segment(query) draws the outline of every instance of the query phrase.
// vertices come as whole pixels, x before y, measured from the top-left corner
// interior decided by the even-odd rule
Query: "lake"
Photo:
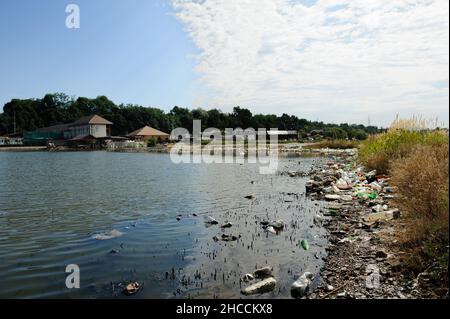
[[[324,158],[280,158],[279,173],[272,175],[259,175],[259,166],[252,164],[173,164],[168,154],[88,152],[65,153],[51,152],[32,152],[28,153],[0,152],[0,298],[290,298],[290,287],[293,281],[305,271],[319,273],[327,242],[325,229],[313,224],[313,216],[323,208],[323,203],[307,198],[305,192],[306,177],[290,177],[280,172],[288,171],[308,171]],[[266,265],[272,266],[277,283],[275,291],[259,296],[244,297],[239,291],[247,284],[239,282],[242,276]],[[81,275],[81,289],[67,289],[65,267],[70,264],[79,264]],[[268,233],[261,225],[261,221],[271,221],[280,219],[286,223],[285,230],[278,234]],[[123,283],[139,281],[143,287],[135,296],[127,297],[121,293]],[[234,242],[216,241],[212,238],[223,234],[234,235],[241,238]],[[209,226],[203,222],[208,215],[214,218],[221,224]],[[306,252],[298,243],[305,238],[309,241],[310,249]],[[222,229],[218,226],[227,222],[233,223],[231,228]],[[254,194],[254,199],[245,199],[248,194]]]

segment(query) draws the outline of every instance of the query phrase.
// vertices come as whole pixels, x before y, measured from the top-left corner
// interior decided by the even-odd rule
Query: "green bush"
[[[153,137],[154,138],[149,139],[147,142],[147,146],[150,147],[155,147],[157,144],[157,139]]]
[[[438,130],[423,130],[419,131],[409,130],[391,130],[385,133],[370,136],[366,141],[362,142],[359,152],[361,162],[369,169],[376,169],[378,173],[388,173],[390,169],[391,163],[394,160],[403,158],[410,154],[416,147],[422,145],[427,146],[438,146],[448,144],[448,134]]]

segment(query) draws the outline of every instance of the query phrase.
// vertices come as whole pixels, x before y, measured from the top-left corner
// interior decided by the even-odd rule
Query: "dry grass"
[[[449,157],[449,143],[445,145],[435,146],[417,146],[406,158],[394,160],[391,167],[393,185],[397,186],[399,197],[396,201],[400,208],[407,213],[406,218],[407,226],[400,236],[400,242],[408,252],[407,256],[404,260],[405,269],[417,274],[434,263],[441,271],[436,281],[443,285],[448,285],[448,256],[449,234],[449,177],[448,173]]]

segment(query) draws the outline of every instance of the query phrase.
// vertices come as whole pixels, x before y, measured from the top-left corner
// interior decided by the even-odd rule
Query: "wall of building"
[[[97,138],[107,137],[108,136],[107,131],[107,126],[105,125],[91,125],[90,128],[90,135],[91,135]]]
[[[64,137],[65,135],[65,138],[69,139],[73,138],[77,136],[84,136],[91,135],[97,138],[101,138],[106,137],[108,136],[107,131],[107,126],[105,125],[83,125],[85,126],[81,126],[71,127],[69,131],[65,132]]]

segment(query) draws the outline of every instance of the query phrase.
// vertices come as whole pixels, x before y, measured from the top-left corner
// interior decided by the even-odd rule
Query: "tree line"
[[[168,112],[156,108],[130,104],[123,104],[117,105],[105,96],[100,96],[92,99],[84,97],[74,98],[62,93],[46,94],[42,99],[13,99],[4,105],[3,111],[0,115],[0,136],[13,133],[15,124],[15,132],[33,131],[39,128],[60,124],[71,123],[84,116],[97,114],[114,123],[112,130],[112,135],[125,135],[146,125],[151,126],[162,131],[170,133],[174,128],[183,127],[191,131],[193,119],[202,120],[202,130],[211,127],[220,129],[231,128],[277,128],[281,130],[295,130],[305,137],[308,133],[315,130],[322,130],[324,137],[346,139],[344,138],[364,140],[369,135],[380,131],[377,127],[352,124],[328,124],[316,121],[311,121],[286,114],[280,116],[269,114],[253,114],[250,110],[236,106],[231,113],[226,113],[216,109],[206,110],[199,108],[191,110],[186,108],[176,106]]]

